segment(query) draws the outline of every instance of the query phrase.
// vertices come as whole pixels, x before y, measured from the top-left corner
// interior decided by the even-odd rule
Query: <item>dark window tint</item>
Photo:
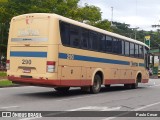
[[[139,45],[139,56],[140,58],[144,58],[144,53],[143,46]]]
[[[139,47],[136,43],[135,45],[135,57],[138,57],[139,53]]]
[[[99,50],[99,46],[98,33],[94,32],[90,32],[89,35],[89,48],[93,50]]]
[[[74,47],[80,47],[81,42],[80,44],[81,41],[80,36],[80,28],[74,25],[71,25],[70,28],[70,45]]]
[[[105,51],[106,46],[104,45],[106,45],[105,40],[105,35],[101,34],[99,35],[100,45],[99,43],[100,47],[100,49],[99,47],[100,51],[106,52]]]
[[[122,52],[122,40],[119,40],[118,38],[117,43],[117,54],[120,54],[121,56]]]
[[[112,52],[118,54],[118,47],[119,49],[118,43],[118,39],[114,38],[113,37],[112,48]]]
[[[62,22],[60,22],[60,31],[62,43],[63,45],[67,45],[67,47],[70,43],[69,38],[69,24]]]
[[[129,48],[129,42],[125,42],[125,55],[128,56],[129,56],[129,54],[130,48],[129,50],[130,46]]]
[[[69,24],[61,21],[60,24],[60,32],[62,43],[62,44],[67,46],[74,47],[82,49],[86,49],[91,50],[105,52],[113,53],[121,55],[130,56],[135,57],[144,58],[144,53],[147,51],[145,51],[143,46],[141,45],[136,44],[132,43],[112,37],[93,31],[74,25]]]
[[[82,28],[82,48],[88,49],[89,45],[88,47],[89,35],[88,30]]]
[[[112,52],[112,37],[108,36],[106,36],[106,52]]]
[[[125,52],[125,48],[124,43],[125,43],[122,39],[121,44],[121,54],[124,55],[126,54],[123,52]]]
[[[134,43],[130,43],[130,56],[133,57],[134,57],[134,53],[135,49],[134,47]]]

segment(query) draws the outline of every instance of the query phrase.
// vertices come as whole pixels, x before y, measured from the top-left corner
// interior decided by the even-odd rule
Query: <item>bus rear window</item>
[[[35,17],[33,16],[31,17],[26,16],[22,18],[14,18],[12,21],[11,34],[12,32],[11,37],[11,42],[25,42],[27,41],[31,42],[29,41],[40,42],[44,42],[48,40],[47,37],[48,39],[49,27],[49,19],[46,17]]]

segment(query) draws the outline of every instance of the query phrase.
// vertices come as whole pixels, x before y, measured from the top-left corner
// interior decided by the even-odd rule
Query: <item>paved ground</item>
[[[113,86],[111,88],[107,89],[103,87],[100,93],[98,94],[88,94],[80,91],[80,88],[75,88],[71,89],[68,93],[59,93],[57,92],[52,88],[35,87],[29,86],[6,88],[0,88],[0,111],[66,111],[121,111],[160,111],[160,79],[151,79],[149,83],[147,84],[140,84],[138,89],[131,89],[133,90],[126,89],[121,85],[115,86],[117,87]],[[36,118],[36,120],[44,120],[42,119],[51,120],[63,120],[61,119],[68,120],[92,120],[109,120],[113,119],[118,120],[133,120],[137,119],[150,120],[152,119],[159,120],[159,118],[143,117],[129,117],[131,118],[125,117],[109,117],[111,118],[103,117],[87,117],[89,118],[83,117],[78,117],[66,118],[58,117],[50,118],[52,117],[49,117],[45,118]],[[0,118],[0,119],[5,120],[9,120],[9,118]],[[14,120],[19,120],[21,119],[19,118],[11,118]],[[20,120],[29,120],[31,119],[24,119],[24,118]],[[49,116],[54,114],[53,113],[49,115]],[[93,113],[91,114],[95,114],[97,113]]]

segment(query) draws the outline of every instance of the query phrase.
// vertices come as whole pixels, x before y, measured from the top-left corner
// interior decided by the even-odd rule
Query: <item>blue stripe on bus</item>
[[[146,65],[143,63],[139,63],[139,66],[144,67]]]
[[[47,52],[35,52],[21,51],[11,51],[10,54],[11,57],[42,57],[46,58],[47,56]]]
[[[102,58],[91,57],[78,55],[74,55],[74,60],[86,61],[93,62],[98,62],[102,63],[115,64],[126,65],[130,65],[130,62],[126,61],[119,60],[115,60]],[[63,59],[67,59],[67,54],[65,53],[59,53],[59,58]]]

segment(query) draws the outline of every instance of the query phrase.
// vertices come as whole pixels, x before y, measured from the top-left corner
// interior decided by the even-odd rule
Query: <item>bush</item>
[[[6,77],[7,75],[7,73],[5,72],[0,72],[0,77]]]

